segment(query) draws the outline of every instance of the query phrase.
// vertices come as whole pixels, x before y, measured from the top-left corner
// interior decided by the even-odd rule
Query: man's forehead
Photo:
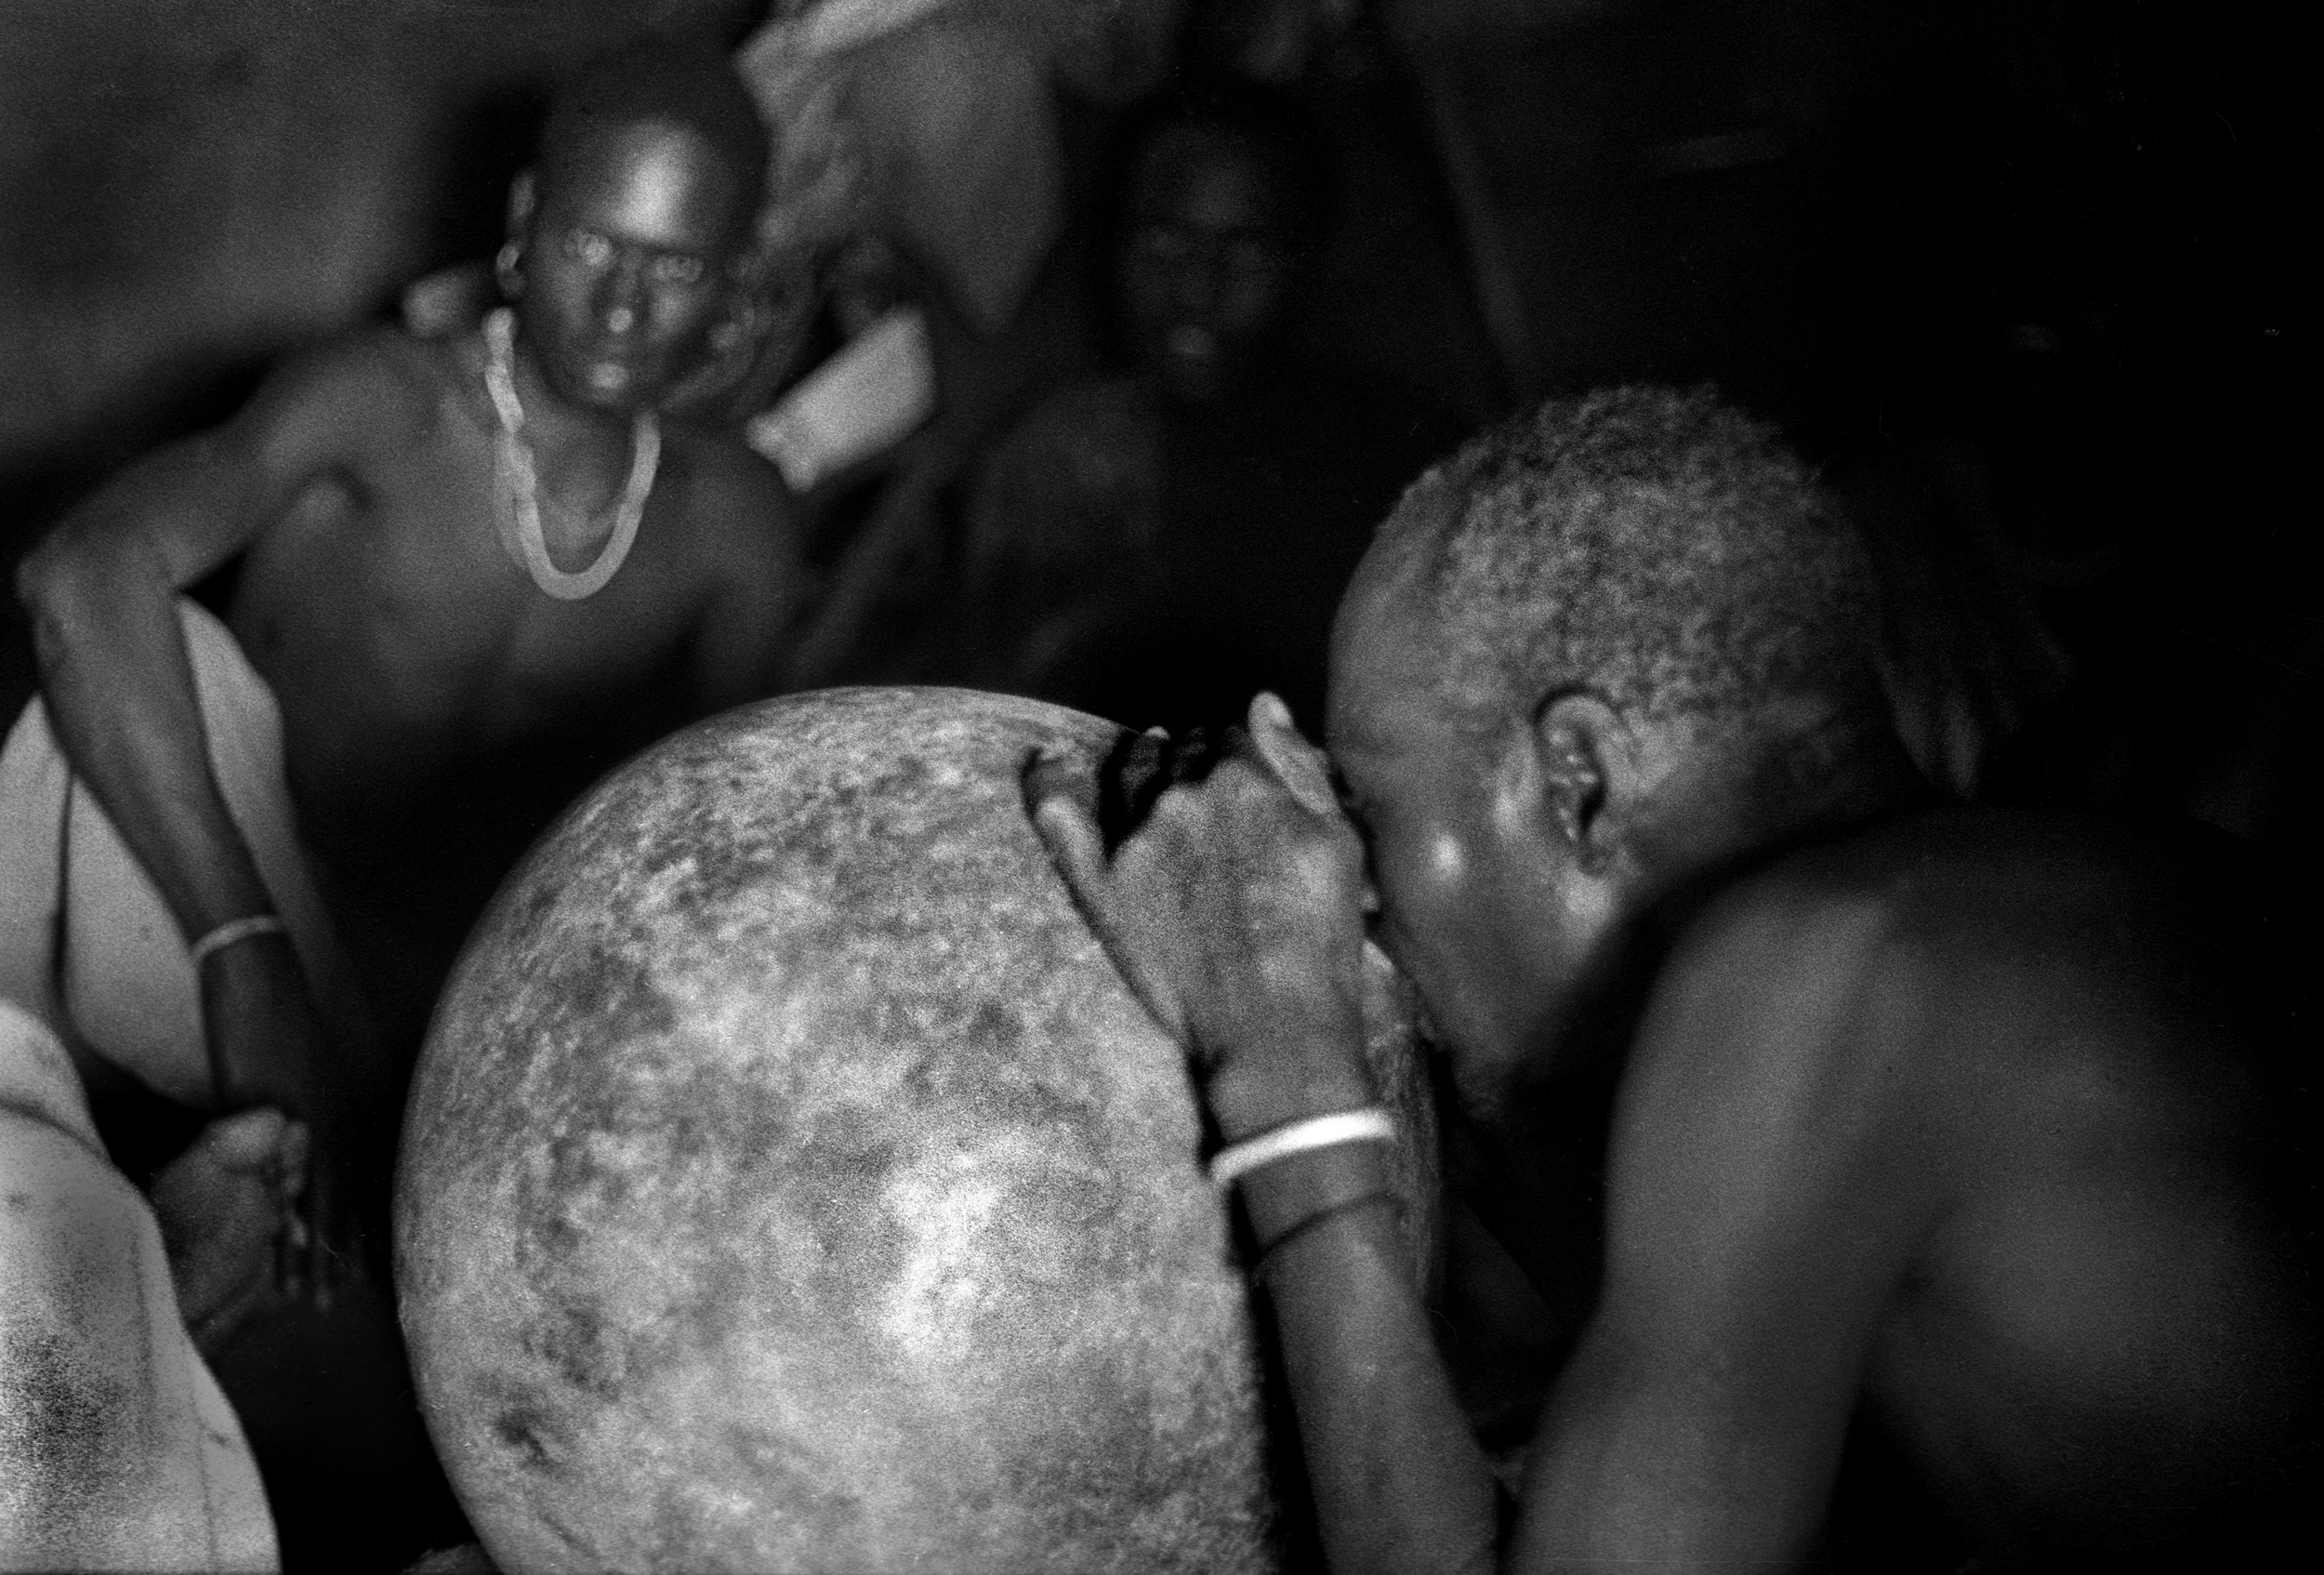
[[[732,227],[732,206],[738,197],[735,174],[721,152],[697,132],[673,122],[644,120],[599,129],[570,150],[558,165],[552,200],[562,208],[583,212],[595,226],[641,243],[677,249],[701,249],[722,241]]]
[[[1442,657],[1427,591],[1426,555],[1412,539],[1385,532],[1365,558],[1350,586],[1335,621],[1331,652],[1327,733],[1334,751],[1394,752],[1408,745],[1416,714],[1433,708]]]

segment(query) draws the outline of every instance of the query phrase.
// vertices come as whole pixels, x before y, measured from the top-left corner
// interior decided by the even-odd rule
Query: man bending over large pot
[[[2316,1308],[2296,1153],[2304,1116],[2282,1097],[2260,1004],[2201,857],[2119,831],[2027,814],[1935,806],[1885,722],[1873,665],[1873,583],[1850,535],[1768,431],[1705,394],[1632,389],[1546,407],[1487,434],[1419,483],[1381,529],[1338,615],[1325,758],[1261,695],[1244,747],[1200,781],[1174,786],[1110,855],[1085,808],[1034,774],[1033,811],[1128,974],[1193,1049],[1279,1331],[1322,1533],[1334,1570],[1763,1569],[1850,1551],[1884,1569],[1960,1542],[1934,1568],[2245,1568],[2315,1478]],[[1557,1356],[1511,1503],[1504,1503],[1440,1349],[1400,1263],[1359,1051],[1355,957],[1368,925],[1417,986],[1457,1096],[1456,1180],[1531,1285],[1538,1349]],[[1888,1456],[1933,1514],[1908,1546],[1838,1545],[1860,1455]]]

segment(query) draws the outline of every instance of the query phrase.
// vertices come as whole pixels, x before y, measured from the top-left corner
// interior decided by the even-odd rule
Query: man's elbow
[[[74,611],[84,600],[87,570],[85,552],[76,552],[63,531],[51,532],[19,564],[15,576],[16,598],[29,620],[40,666],[46,670],[70,642],[71,631],[78,621]]]
[[[44,608],[54,603],[72,567],[67,557],[59,553],[57,532],[51,532],[35,545],[18,564],[13,580],[19,604],[28,615],[38,618]]]
[[[16,571],[15,587],[19,603],[27,615],[39,668],[46,674],[101,634],[105,613],[144,583],[154,579],[153,567],[133,548],[107,545],[67,526],[52,532],[25,557]],[[166,582],[156,581],[160,595],[167,595]]]

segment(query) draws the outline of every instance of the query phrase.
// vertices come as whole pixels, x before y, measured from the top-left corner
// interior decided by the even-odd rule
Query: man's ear
[[[1587,868],[1600,868],[1614,851],[1614,840],[1636,785],[1637,774],[1631,735],[1613,708],[1593,695],[1567,693],[1546,699],[1537,710],[1525,746],[1531,753],[1530,774],[1538,809]]]
[[[528,168],[517,174],[509,188],[507,213],[507,234],[509,241],[522,242],[525,237],[537,207],[537,181],[535,170]]]

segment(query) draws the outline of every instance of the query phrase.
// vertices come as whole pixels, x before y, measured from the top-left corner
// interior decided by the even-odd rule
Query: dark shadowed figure
[[[1313,130],[1285,103],[1249,89],[1190,92],[1133,117],[1125,132],[1104,282],[1123,373],[1065,387],[1016,429],[986,464],[971,506],[969,560],[1040,557],[1070,593],[1012,629],[969,587],[977,681],[1102,710],[1129,721],[1189,723],[1230,714],[1255,687],[1274,687],[1309,715],[1319,711],[1330,613],[1372,530],[1409,478],[1459,435],[1447,418],[1367,376],[1308,360],[1291,344],[1301,279],[1326,226],[1328,182]],[[1089,478],[1083,491],[1052,482],[1028,510],[1020,501],[1032,473]],[[1000,540],[1022,515],[1026,542]],[[1074,656],[1057,655],[1070,629]]]

